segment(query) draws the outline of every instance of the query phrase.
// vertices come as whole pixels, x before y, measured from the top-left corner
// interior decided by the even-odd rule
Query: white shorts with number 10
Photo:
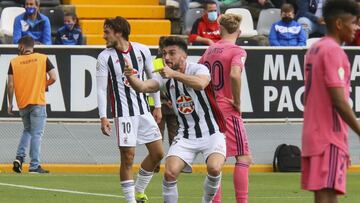
[[[160,131],[156,122],[150,112],[143,115],[124,117],[120,117],[114,118],[114,122],[116,130],[116,133],[118,141],[118,147],[134,147],[138,144],[145,144],[153,142],[162,138]]]

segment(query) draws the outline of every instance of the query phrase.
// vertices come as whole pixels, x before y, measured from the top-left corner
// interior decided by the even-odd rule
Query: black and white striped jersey
[[[135,74],[143,81],[145,77],[145,73],[147,78],[152,78],[153,72],[152,57],[149,48],[141,44],[133,42],[129,42],[130,44],[129,49],[124,53],[112,48],[108,48],[101,52],[98,57],[96,70],[97,79],[98,101],[98,105],[100,118],[106,117],[106,111],[107,101],[106,90],[108,91],[113,117],[135,116],[143,114],[150,111],[146,96],[146,94],[137,92],[130,87],[126,77],[123,73],[125,62],[124,58],[127,58],[132,65]]]
[[[183,83],[174,79],[164,79],[158,74],[154,77],[160,84],[162,89],[166,89],[167,93],[170,98],[179,123],[178,135],[182,135],[185,139],[193,139],[200,138],[204,136],[208,136],[219,132],[219,125],[225,125],[223,121],[217,121],[223,118],[217,106],[214,95],[211,95],[207,90],[196,90],[183,84]],[[185,74],[190,75],[210,75],[207,67],[198,63],[187,62]]]

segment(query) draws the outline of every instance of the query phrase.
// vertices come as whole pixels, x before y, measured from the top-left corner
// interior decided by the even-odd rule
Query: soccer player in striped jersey
[[[133,73],[139,79],[144,80],[145,73],[148,78],[153,78],[152,74],[153,68],[151,54],[149,48],[141,44],[133,42],[129,42],[130,26],[127,20],[121,17],[117,17],[112,19],[106,19],[104,23],[104,36],[107,48],[99,54],[97,65],[97,81],[98,103],[99,114],[101,119],[101,129],[103,134],[109,136],[111,131],[110,124],[107,118],[107,89],[110,99],[111,106],[121,159],[120,170],[120,177],[121,185],[125,198],[128,203],[141,202],[146,202],[148,199],[144,193],[145,189],[152,178],[154,169],[161,160],[164,155],[160,132],[156,122],[150,112],[145,93],[138,92],[131,88],[124,74],[125,65],[130,64],[133,68]],[[136,144],[145,144],[149,152],[141,164],[136,183],[134,185],[132,170]],[[159,93],[156,93],[154,97],[155,101],[155,109],[153,112],[155,119],[160,123],[161,117],[161,105]]]
[[[357,23],[357,17],[359,17],[360,13],[357,3],[351,0],[327,0],[323,8],[323,16],[326,23],[327,31],[327,35],[312,45],[305,55],[304,67],[305,79],[304,108],[304,123],[302,133],[302,140],[301,185],[303,189],[314,192],[315,199],[314,203],[338,203],[337,195],[343,195],[346,191],[346,172],[350,162],[348,140],[348,125],[360,136],[360,125],[349,103],[351,75],[349,59],[341,46],[344,42],[349,43],[353,40],[355,33],[358,28]]]
[[[152,80],[141,81],[133,73],[133,69],[130,65],[125,73],[132,87],[139,92],[151,92],[158,91],[160,87],[165,88],[172,102],[173,108],[177,115],[179,126],[178,133],[169,149],[166,160],[163,184],[163,195],[165,203],[175,203],[178,201],[177,178],[181,171],[186,172],[192,172],[191,166],[197,154],[202,153],[206,161],[208,174],[205,179],[204,186],[204,194],[202,200],[203,203],[210,203],[212,200],[218,188],[221,178],[221,170],[225,160],[226,152],[225,136],[221,133],[225,128],[225,123],[221,119],[221,114],[211,93],[211,89],[204,90],[208,85],[210,81],[210,75],[208,69],[203,65],[187,61],[187,43],[181,38],[172,36],[163,40],[163,58],[166,65],[160,72],[162,79],[159,75]]]
[[[239,28],[241,21],[241,17],[234,14],[223,14],[219,20],[220,26],[221,40],[208,48],[202,57],[201,57],[199,62],[207,66],[210,70],[212,79],[211,82],[215,91],[216,100],[226,120],[226,131],[227,157],[236,157],[236,162],[233,173],[233,181],[237,203],[247,203],[248,185],[248,169],[251,162],[251,156],[247,136],[241,115],[240,104],[241,80],[241,73],[245,67],[246,51],[235,44],[235,43],[241,32]],[[220,188],[213,202],[221,202],[221,190]]]

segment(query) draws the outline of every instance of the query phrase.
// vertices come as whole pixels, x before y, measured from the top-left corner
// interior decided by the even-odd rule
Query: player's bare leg
[[[169,156],[166,160],[165,166],[165,170],[163,182],[163,198],[165,203],[177,203],[178,201],[177,179],[177,178],[183,169],[185,168],[186,164],[183,160],[178,157],[174,156]]]
[[[138,173],[135,185],[135,197],[138,202],[146,202],[148,199],[144,192],[147,187],[153,176],[155,167],[160,163],[164,155],[164,152],[162,144],[162,140],[158,140],[153,142],[145,144],[149,153],[145,158],[141,164],[141,166]]]
[[[332,189],[324,189],[316,191],[315,190],[314,196],[315,194],[315,203],[338,203],[336,192]]]
[[[225,161],[225,159],[224,155],[217,153],[212,153],[207,159],[207,170],[208,174],[204,182],[204,195],[202,201],[202,203],[210,203],[213,199],[220,185],[221,179],[221,171]]]
[[[132,169],[135,152],[135,148],[133,147],[120,147],[120,155],[121,159],[120,168],[120,181],[121,185],[125,198],[128,203],[136,203],[135,196],[135,189],[133,177],[133,173]]]

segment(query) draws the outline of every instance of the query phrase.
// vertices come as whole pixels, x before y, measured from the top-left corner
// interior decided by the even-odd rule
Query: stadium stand
[[[40,3],[41,1],[40,6],[43,7],[52,7],[59,6],[60,4],[60,0],[41,0]]]
[[[242,19],[240,27],[241,31],[241,38],[244,37],[250,37],[254,36],[258,34],[256,30],[254,28],[254,24],[253,19],[249,11],[250,10],[248,10],[244,8],[230,8],[225,11],[225,13],[231,13],[239,15],[243,16],[242,17]]]
[[[186,14],[185,17],[185,32],[184,30],[183,34],[189,34],[191,31],[193,25],[195,21],[203,15],[204,9],[202,8],[190,8]]]
[[[308,40],[307,38],[306,45],[308,47],[309,47],[320,39],[322,38],[309,38]]]
[[[259,17],[257,25],[257,31],[259,35],[264,35],[268,36],[269,35],[272,24],[282,19],[280,17],[281,10],[276,8],[272,8],[270,9],[265,9],[261,11]]]
[[[7,7],[2,10],[0,20],[0,32],[3,37],[2,39],[2,43],[12,43],[13,30],[13,26],[15,18],[22,13],[26,11],[25,10],[23,7]]]
[[[51,26],[52,36],[55,36],[58,29],[64,25],[64,12],[62,8],[60,7],[41,7],[40,10],[40,12],[48,17],[50,21]]]
[[[102,39],[103,33],[102,27],[105,18],[113,17],[121,15],[129,20],[131,27],[130,41],[135,41],[149,45],[157,45],[159,40],[160,36],[171,34],[171,22],[165,18],[165,6],[159,4],[159,0],[124,0],[120,1],[116,0],[104,0],[100,1],[96,0],[63,0],[63,4],[70,4],[75,7],[75,11],[80,20],[80,22],[83,32],[87,39],[87,44],[92,45],[102,45],[106,42]]]

